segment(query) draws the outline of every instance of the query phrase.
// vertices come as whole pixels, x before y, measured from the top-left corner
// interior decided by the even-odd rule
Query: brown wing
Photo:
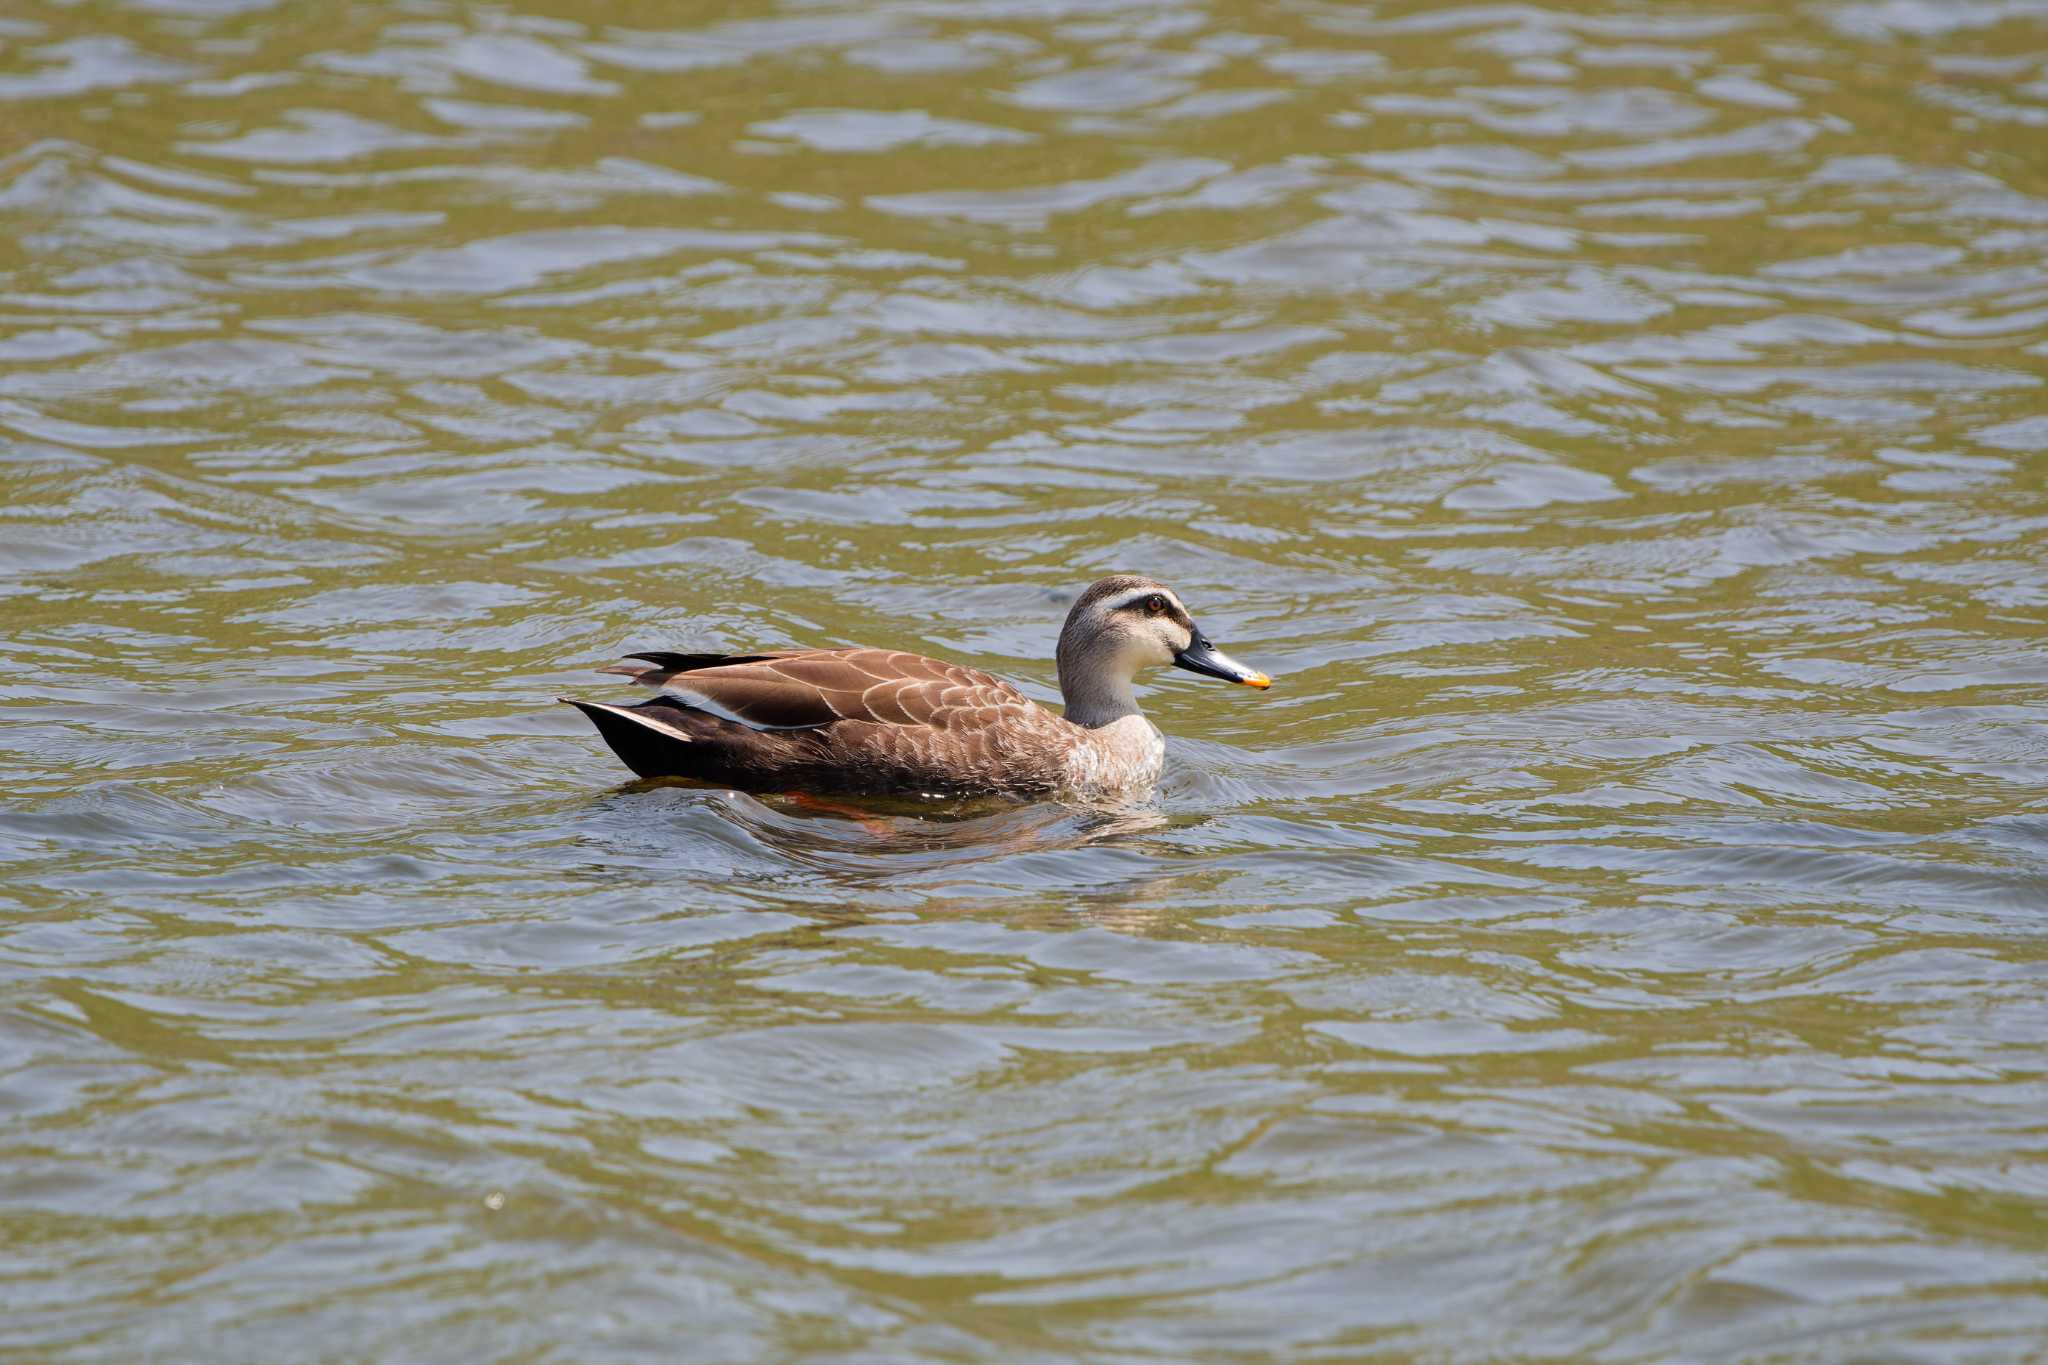
[[[1006,708],[1038,709],[1021,692],[985,672],[900,651],[856,648],[747,656],[718,664],[665,672],[660,680],[642,677],[687,702],[695,702],[752,728],[777,730],[822,727],[841,721],[946,729],[988,723]]]

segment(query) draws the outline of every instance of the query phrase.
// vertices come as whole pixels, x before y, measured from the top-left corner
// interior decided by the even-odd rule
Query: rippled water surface
[[[1446,5],[1069,0],[304,4],[251,0],[14,1],[0,25],[0,1348],[124,1358],[486,1358],[2010,1360],[2042,1351],[2048,1323],[2048,8],[2021,0]],[[625,649],[883,643],[975,662],[1052,698],[1051,639],[1073,589],[1122,567],[1170,580],[1216,639],[1281,681],[1265,696],[1174,674],[1147,693],[1172,750],[1155,807],[863,816],[677,787],[634,785],[560,695],[624,696],[592,671]]]

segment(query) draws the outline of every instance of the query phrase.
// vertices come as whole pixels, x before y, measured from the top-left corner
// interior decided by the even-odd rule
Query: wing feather
[[[660,666],[637,676],[643,681],[749,727],[776,730],[826,727],[842,721],[897,727],[932,727],[944,730],[997,722],[1009,708],[1039,709],[1013,687],[984,672],[900,651],[857,648],[740,656],[636,655]]]

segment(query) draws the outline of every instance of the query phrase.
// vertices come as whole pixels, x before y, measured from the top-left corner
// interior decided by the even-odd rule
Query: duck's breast
[[[1077,795],[1086,796],[1122,793],[1155,785],[1162,771],[1165,747],[1162,733],[1141,715],[1130,715],[1097,729],[1082,731],[1078,741],[1068,751],[1066,762],[1067,789]]]

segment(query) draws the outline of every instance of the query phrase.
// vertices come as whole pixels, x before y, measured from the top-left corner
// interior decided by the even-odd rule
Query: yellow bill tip
[[[1254,673],[1241,680],[1244,685],[1261,690],[1269,688],[1271,684],[1271,680],[1269,676],[1263,673]]]

